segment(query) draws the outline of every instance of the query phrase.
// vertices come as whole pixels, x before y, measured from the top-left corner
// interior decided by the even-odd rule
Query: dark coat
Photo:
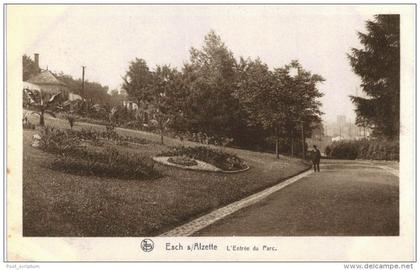
[[[312,161],[315,162],[319,162],[321,158],[321,154],[319,150],[320,149],[315,149],[312,154]]]

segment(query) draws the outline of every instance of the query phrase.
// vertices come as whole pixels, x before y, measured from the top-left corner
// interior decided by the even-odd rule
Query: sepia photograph
[[[12,260],[166,260],[184,260],[196,255],[199,260],[279,260],[414,260],[415,179],[414,175],[415,5],[43,5],[10,5],[5,6],[8,135],[7,200],[8,257]],[[93,246],[105,239],[137,251],[130,253],[94,250]],[[322,245],[312,241],[327,241],[334,251],[329,255],[316,253]],[[392,253],[392,243],[399,243],[401,249]],[[305,239],[311,252],[304,251]],[[284,245],[293,242],[286,253]]]

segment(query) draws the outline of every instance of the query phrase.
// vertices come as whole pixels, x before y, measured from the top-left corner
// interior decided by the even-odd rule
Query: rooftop
[[[45,70],[40,73],[34,76],[27,80],[27,82],[34,84],[41,85],[58,85],[65,86],[65,84],[59,80],[48,70]]]

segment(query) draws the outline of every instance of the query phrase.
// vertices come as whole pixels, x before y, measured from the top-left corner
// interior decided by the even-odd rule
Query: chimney
[[[39,62],[39,55],[40,54],[36,53],[34,55],[34,60],[37,68],[40,69]]]

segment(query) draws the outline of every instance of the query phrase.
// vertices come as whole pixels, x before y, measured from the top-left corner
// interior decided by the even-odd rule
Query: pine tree
[[[364,48],[360,49],[353,48],[348,56],[352,67],[355,73],[361,77],[362,82],[361,86],[367,98],[351,96],[352,102],[355,104],[357,117],[356,122],[359,126],[369,126],[373,129],[375,136],[384,136],[391,139],[399,137],[400,91],[400,19],[399,15],[375,15],[374,20],[366,22],[367,33],[358,33],[360,41]]]

